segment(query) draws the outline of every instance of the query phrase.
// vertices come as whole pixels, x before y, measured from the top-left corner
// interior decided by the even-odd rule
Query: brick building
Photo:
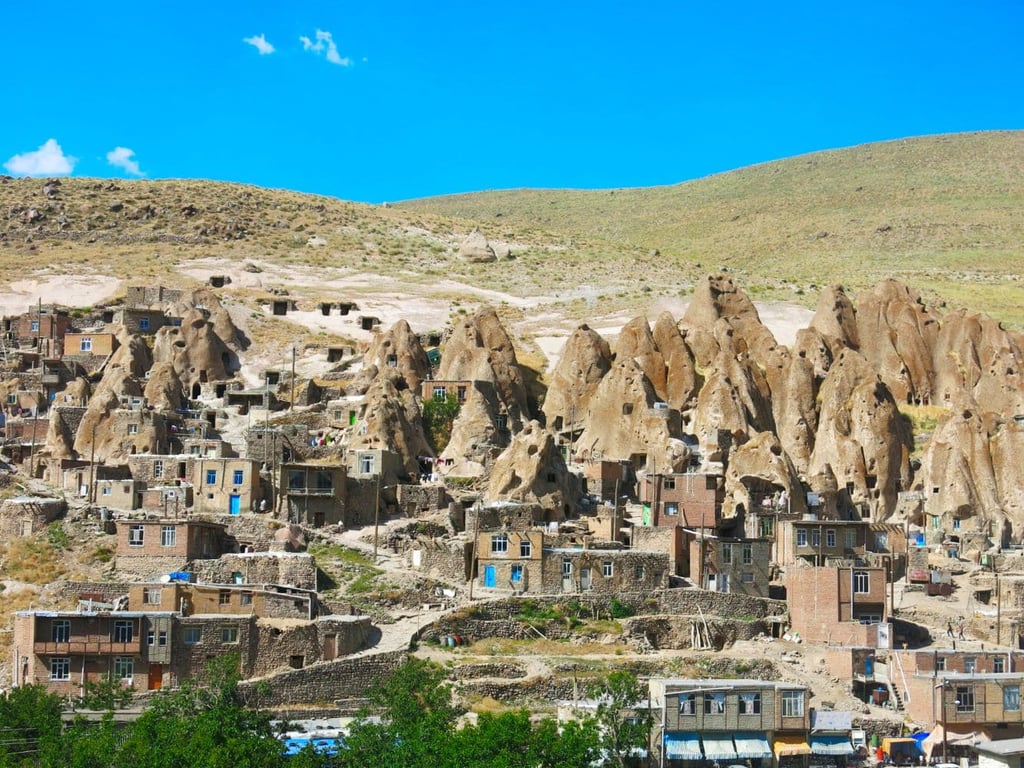
[[[713,529],[717,526],[721,513],[721,507],[725,497],[724,480],[719,474],[673,473],[669,474],[650,474],[642,478],[639,484],[640,498],[644,511],[644,524],[656,526],[677,526]]]
[[[826,520],[803,516],[797,519],[779,519],[776,528],[773,558],[780,566],[785,567],[794,563],[799,559],[820,566],[833,559],[863,556],[868,547],[869,525],[867,521]]]
[[[888,584],[886,568],[855,565],[838,566],[793,566],[786,571],[786,589],[792,628],[805,642],[866,646],[877,646],[877,626],[889,621],[886,597]]]
[[[283,498],[283,513],[287,521],[315,527],[343,524],[345,520],[346,494],[346,468],[341,465],[299,464],[286,463],[281,466],[280,481],[280,492]]]
[[[117,541],[116,550],[118,558],[130,558],[173,557],[184,562],[192,560],[217,558],[230,549],[225,526],[217,523],[197,520],[160,519],[156,520],[116,520]]]
[[[476,555],[480,586],[485,589],[511,589],[514,593],[542,592],[544,587],[543,574],[543,563],[544,533],[539,528],[522,531],[509,530],[493,531],[481,531],[477,536]]]

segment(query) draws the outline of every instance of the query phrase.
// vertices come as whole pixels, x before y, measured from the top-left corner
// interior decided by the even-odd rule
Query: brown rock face
[[[842,348],[859,349],[860,343],[854,305],[846,294],[842,286],[831,284],[820,295],[810,327],[824,339],[833,355],[837,354]]]
[[[525,386],[512,343],[493,308],[485,307],[456,325],[444,347],[437,378],[442,381],[473,381],[473,388],[453,427],[451,440],[443,455],[464,456],[472,445],[483,441],[506,445],[509,436],[521,428],[527,413],[527,399]]]
[[[655,342],[646,317],[637,317],[626,324],[621,330],[612,349],[613,358],[616,362],[632,358],[653,387],[656,397],[664,399],[666,391],[666,363]]]
[[[460,246],[458,253],[459,257],[467,261],[475,263],[486,263],[495,261],[497,257],[494,250],[489,243],[486,238],[478,229],[474,229],[467,237]]]
[[[836,359],[820,389],[819,423],[810,465],[810,474],[834,474],[840,487],[852,483],[850,502],[871,512],[874,519],[884,519],[895,511],[898,491],[908,487],[910,475],[909,456],[912,446],[912,436],[891,394],[868,361],[854,350],[845,350]]]
[[[695,286],[694,297],[680,322],[681,327],[698,366],[705,369],[711,366],[722,347],[722,330],[715,331],[720,320],[726,320],[731,331],[729,346],[734,352],[749,354],[762,361],[769,350],[777,345],[773,335],[761,322],[756,309],[747,295],[728,276],[719,274],[706,277]]]
[[[183,407],[185,403],[183,385],[171,363],[157,363],[150,370],[144,392],[147,403],[159,411],[173,411]]]
[[[780,491],[784,489],[791,502],[786,507],[794,512],[806,512],[806,500],[796,468],[790,460],[777,437],[768,431],[757,434],[732,452],[725,478],[726,500],[723,504],[723,513],[728,514],[739,514],[749,499],[749,491],[764,492],[769,487]]]
[[[128,371],[118,367],[108,369],[89,401],[86,412],[78,428],[73,447],[77,456],[91,458],[94,454],[97,461],[111,463],[122,463],[134,452],[160,453],[167,446],[167,437],[163,428],[163,421],[155,419],[147,412],[145,417],[139,419],[138,431],[129,438],[126,433],[124,421],[114,417],[114,413],[120,406],[120,396],[139,397],[143,394],[140,384]]]
[[[419,391],[422,381],[426,379],[430,370],[429,362],[418,337],[412,331],[407,321],[401,319],[385,332],[377,334],[371,342],[368,350],[364,356],[364,371],[367,375],[360,378],[361,383],[356,386],[357,391],[366,391],[377,371],[392,368],[398,372],[412,391]]]
[[[127,371],[133,376],[139,378],[143,377],[152,365],[152,357],[147,346],[141,337],[123,332],[117,336],[119,345],[108,362],[107,367],[119,367]]]
[[[771,395],[765,375],[754,361],[745,356],[732,354],[723,349],[718,354],[698,395],[696,407],[693,412],[693,431],[705,449],[717,444],[718,430],[725,430],[731,433],[736,442],[743,442],[751,434],[762,431],[774,431],[774,423],[771,410]]]
[[[985,316],[958,310],[943,317],[933,353],[936,405],[954,405],[965,395],[974,408],[987,412],[1002,414],[1024,414],[1024,350],[1019,335],[1005,330],[995,321]]]
[[[696,370],[694,358],[674,318],[668,312],[660,314],[655,322],[652,333],[654,342],[665,364],[664,391],[655,390],[671,408],[683,411],[693,406],[698,392],[703,382]]]
[[[655,410],[656,393],[640,367],[631,357],[617,362],[601,382],[591,399],[586,414],[586,427],[574,446],[576,454],[584,459],[597,458],[628,460],[637,455],[646,456],[648,465],[665,471],[674,462],[669,441],[682,435],[672,428],[670,411]]]
[[[858,297],[856,308],[857,336],[861,342],[860,351],[873,366],[899,403],[930,403],[933,398],[933,383],[932,354],[938,332],[938,322],[928,311],[917,293],[896,281],[888,280]]]
[[[575,511],[580,490],[574,476],[569,475],[563,457],[556,444],[553,435],[535,421],[530,421],[513,439],[510,445],[497,457],[492,468],[486,494],[487,499],[513,500],[528,503],[537,503],[553,513],[552,520],[560,520]]]
[[[418,398],[416,394],[407,387],[400,373],[388,368],[375,378],[365,395],[364,401],[366,408],[365,430],[353,436],[350,445],[351,449],[386,449],[397,453],[401,456],[404,469],[410,477],[417,477],[419,472],[418,457],[433,455],[424,434]],[[383,482],[394,483],[398,478],[385,477]]]
[[[164,326],[157,331],[154,342],[153,358],[155,363],[167,363],[172,365],[180,380],[188,387],[206,381],[226,380],[231,377],[226,367],[232,358],[232,352],[224,341],[217,333],[215,327],[200,309],[191,309],[183,317],[181,327]]]
[[[582,423],[592,395],[611,367],[611,354],[607,341],[587,325],[582,325],[575,329],[567,341],[552,375],[551,382],[546,394],[543,409],[547,424],[556,431]]]

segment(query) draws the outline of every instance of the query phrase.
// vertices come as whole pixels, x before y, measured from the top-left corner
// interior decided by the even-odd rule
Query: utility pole
[[[378,471],[377,478],[375,503],[374,526],[373,551],[373,560],[375,566],[378,561],[379,523],[380,505],[380,501],[382,478],[382,474]]]
[[[293,411],[295,402],[295,376],[296,354],[296,348],[293,344],[292,348],[291,369],[291,391],[289,412]]]
[[[98,415],[91,428],[90,463],[89,505],[91,509],[95,504],[95,482],[96,474],[95,455],[96,449],[95,440],[98,421]]]

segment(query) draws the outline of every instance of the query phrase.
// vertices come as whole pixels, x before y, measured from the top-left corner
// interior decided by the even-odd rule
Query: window
[[[132,657],[116,657],[114,661],[114,677],[118,680],[132,682],[134,674],[134,661]]]
[[[114,625],[113,642],[118,643],[131,643],[133,640],[133,624],[129,621],[117,620]]]
[[[1017,683],[1012,685],[1007,685],[1003,687],[1003,707],[1004,711],[1020,711],[1020,687]]]
[[[753,559],[752,548],[752,544],[742,544],[742,564],[747,565],[752,564]]]
[[[724,714],[725,708],[725,693],[705,693],[703,698],[704,706],[704,714]]]
[[[847,530],[844,532],[845,544],[845,549],[854,549],[856,546],[856,530]]]
[[[233,471],[233,485],[241,485],[244,481],[244,470],[237,469]]]
[[[165,631],[160,631],[158,635],[158,643],[159,647],[166,647],[168,639],[168,633]]]
[[[238,627],[224,627],[221,631],[221,642],[225,644],[238,643]]]
[[[806,529],[796,529],[796,543],[798,547],[803,547],[807,546],[807,533]]]
[[[605,578],[609,578],[613,576],[613,561],[603,561],[602,566],[602,573]]]
[[[163,476],[164,464],[162,460],[156,460],[153,464],[152,474],[154,478],[162,478]]]
[[[7,395],[7,404],[16,404],[18,401],[18,397],[16,393],[11,393]]]
[[[162,593],[161,589],[157,587],[158,588],[145,588],[143,602],[148,605],[160,605],[162,601]]]
[[[144,543],[145,526],[141,525],[131,525],[129,528],[129,539],[128,543],[130,547],[142,547]]]
[[[959,713],[973,713],[975,710],[975,695],[973,686],[956,686],[956,711]]]
[[[966,657],[964,660],[964,672],[967,674],[974,674],[977,670],[977,659],[974,657]]]
[[[722,564],[732,564],[732,545],[729,543],[722,543]]]
[[[217,481],[217,470],[212,469],[206,471],[206,485],[215,485]]]
[[[933,515],[935,516],[931,516],[932,525],[931,526],[933,530],[937,530],[941,528],[941,517],[937,515]]]
[[[467,393],[467,387],[463,385],[457,387],[457,399],[460,404],[465,402]]]
[[[953,530],[959,531],[961,528],[961,520],[957,518],[953,518]]]
[[[501,533],[492,535],[491,540],[491,554],[504,554],[508,552],[508,535],[504,533]]]
[[[30,320],[30,332],[35,333],[40,332],[40,320]]]
[[[253,599],[253,592],[249,591],[243,591],[240,596],[240,605],[252,605]]]
[[[56,657],[50,659],[50,681],[63,681],[70,680],[70,657]]]
[[[520,542],[520,558],[530,558],[532,555],[532,542],[528,539],[521,539]]]
[[[741,572],[741,582],[747,584],[753,584],[755,580],[753,572]]]
[[[675,490],[675,478],[664,478],[663,482],[663,486],[664,490]]]
[[[372,454],[370,455],[362,455],[360,458],[360,470],[361,474],[374,474],[375,458]]]
[[[103,496],[112,496],[112,488],[109,484],[102,487],[101,494]]]
[[[998,656],[993,658],[993,673],[1005,673],[1005,660],[1002,656]]]
[[[640,580],[644,579],[645,573],[644,566],[638,564],[635,568],[635,579]]]
[[[667,502],[664,506],[666,516],[677,516],[678,512],[678,503],[674,502]]]
[[[782,717],[803,717],[804,713],[804,695],[803,691],[782,691],[781,697],[782,713]]]
[[[139,318],[139,326],[140,330],[144,331],[149,330],[150,326],[150,319],[144,316]]]
[[[434,385],[432,393],[433,400],[438,401],[443,401],[447,398],[446,387],[443,385]]]
[[[176,544],[176,527],[172,525],[164,525],[161,529],[161,546],[167,548],[174,547]]]
[[[82,337],[80,340],[80,351],[87,352],[92,350],[92,337]]]
[[[739,693],[739,714],[761,714],[761,693]]]
[[[186,627],[184,631],[184,642],[188,645],[192,645],[200,643],[201,639],[201,627]]]
[[[821,530],[818,528],[816,528],[811,530],[811,542],[813,547],[820,547],[821,543]]]
[[[523,575],[523,566],[520,564],[513,564],[511,568],[511,581],[514,583],[518,583],[522,581]]]
[[[568,559],[563,559],[562,564],[562,576],[570,576],[573,570],[572,565],[572,561]]]
[[[218,604],[222,606],[229,605],[231,601],[231,591],[229,590],[223,589],[219,591],[218,600]]]
[[[386,363],[387,367],[397,367],[398,363],[398,357],[394,354],[389,354],[386,359]]]
[[[865,571],[853,571],[853,590],[855,594],[864,594],[869,593],[870,589],[869,574]]]
[[[156,634],[154,630],[149,630],[147,634],[147,643],[149,647],[154,647],[156,640]]]
[[[129,423],[127,426],[127,434],[134,435],[138,434],[139,430],[139,425],[136,423]]]
[[[836,531],[833,529],[826,529],[826,546],[830,548],[836,548]]]
[[[946,671],[946,658],[942,656],[936,658],[936,671]]]
[[[696,694],[680,694],[679,699],[679,715],[696,715]]]
[[[63,619],[54,619],[51,625],[51,639],[53,643],[66,643],[70,641],[70,621]]]

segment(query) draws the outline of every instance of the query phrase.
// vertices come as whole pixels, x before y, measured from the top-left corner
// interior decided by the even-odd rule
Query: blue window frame
[[[215,485],[217,481],[217,470],[206,470],[206,485]]]
[[[233,470],[233,485],[239,485],[243,483],[244,474],[244,470]]]

